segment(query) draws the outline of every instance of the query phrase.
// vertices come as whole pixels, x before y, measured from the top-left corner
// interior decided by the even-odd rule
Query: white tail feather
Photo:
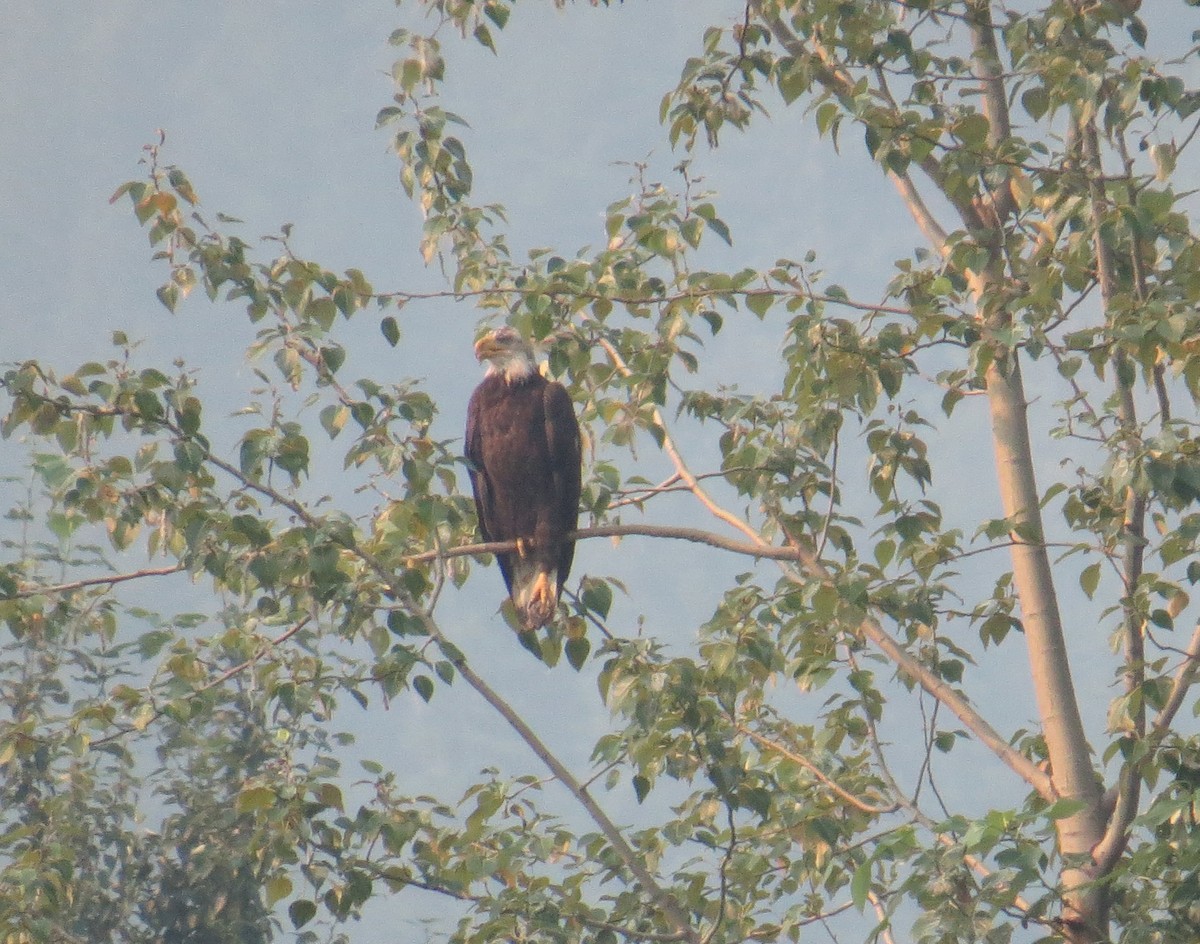
[[[512,594],[513,602],[524,626],[528,630],[536,629],[551,621],[554,615],[558,598],[557,572],[553,569],[542,569],[536,562],[516,557],[513,567]]]

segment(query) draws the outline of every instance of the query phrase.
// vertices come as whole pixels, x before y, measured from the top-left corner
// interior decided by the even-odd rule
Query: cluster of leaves
[[[1029,924],[1074,941],[1107,939],[1107,931],[1062,920],[1082,892],[1062,877],[1081,866],[1062,838],[1102,804],[1056,794],[1043,730],[1000,736],[970,698],[981,653],[1026,631],[1008,567],[975,568],[965,558],[1047,542],[1034,508],[992,519],[932,493],[956,451],[938,423],[1027,370],[1062,397],[1055,431],[1077,448],[1066,474],[1038,496],[1087,597],[1103,594],[1124,652],[1101,759],[1114,774],[1115,853],[1095,877],[1123,942],[1194,940],[1196,741],[1172,724],[1194,679],[1196,648],[1166,641],[1189,608],[1200,529],[1197,427],[1171,408],[1200,396],[1200,253],[1172,175],[1184,147],[1169,135],[1195,112],[1200,97],[1141,51],[1149,36],[1129,3],[1053,3],[1019,14],[976,1],[750,3],[735,27],[711,29],[661,110],[671,142],[691,149],[779,104],[807,103],[818,133],[841,147],[854,126],[935,247],[899,263],[881,304],[857,302],[805,260],[725,273],[695,263],[704,241],[732,236],[684,159],[674,190],[638,166],[631,194],[607,207],[602,250],[512,258],[499,204],[477,204],[461,118],[441,105],[448,61],[438,36],[396,31],[395,100],[378,114],[401,163],[401,184],[423,213],[422,255],[445,270],[448,290],[546,345],[550,372],[570,387],[591,444],[583,501],[592,523],[613,524],[680,487],[782,566],[739,573],[693,644],[612,626],[615,581],[585,575],[558,625],[523,643],[547,664],[593,665],[613,723],[592,754],[609,790],[627,783],[652,825],[622,830],[464,658],[436,620],[440,595],[467,579],[474,524],[454,440],[436,438],[436,404],[415,381],[348,380],[355,326],[376,315],[386,343],[400,343],[402,311],[420,295],[377,291],[359,270],[336,273],[294,254],[286,227],[264,260],[224,216],[209,226],[188,177],[148,148],[146,178],[121,186],[167,274],[157,296],[173,312],[198,285],[213,303],[245,309],[260,388],[231,426],[212,423],[195,373],[139,365],[136,347],[117,334],[115,356],[63,372],[31,362],[5,372],[3,435],[28,441],[37,496],[12,513],[25,532],[0,572],[0,616],[11,634],[0,675],[11,717],[0,721],[0,928],[9,940],[269,940],[285,921],[312,941],[317,917],[345,922],[380,894],[417,889],[453,903],[461,917],[454,941],[798,940],[809,925],[846,919],[883,938],[909,917],[914,941],[1009,940]],[[578,807],[561,815],[535,775],[487,771],[458,801],[401,795],[387,765],[368,758],[357,781],[338,762],[340,708],[466,682],[539,754]],[[933,769],[965,739],[978,739],[1015,773],[990,810],[952,809],[938,795]],[[742,326],[777,330],[782,362],[749,393],[705,380],[705,345],[738,347]],[[435,15],[494,52],[515,3],[430,0]],[[119,592],[155,580],[213,599],[214,613],[156,618]],[[332,500],[308,476],[333,456],[361,490]],[[700,480],[681,453],[682,438],[704,436],[720,459]],[[959,217],[943,228],[914,188],[918,174]]]

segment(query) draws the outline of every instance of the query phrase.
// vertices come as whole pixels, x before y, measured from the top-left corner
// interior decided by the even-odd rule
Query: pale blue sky
[[[144,341],[143,360],[165,364],[179,354],[203,371],[203,386],[226,412],[240,406],[253,383],[241,353],[254,331],[238,306],[211,306],[201,295],[170,316],[153,296],[163,275],[126,203],[108,206],[115,186],[139,174],[140,147],[166,131],[164,159],[187,170],[210,218],[220,211],[241,218],[247,240],[292,222],[295,250],[335,270],[355,265],[380,289],[429,289],[441,284],[418,257],[419,215],[402,193],[386,133],[373,130],[376,112],[391,101],[389,32],[423,21],[383,0],[258,0],[253,3],[125,0],[85,4],[57,0],[9,5],[0,48],[0,361],[37,357],[60,369],[111,355],[108,336],[117,327]],[[657,109],[708,24],[726,25],[741,17],[741,0],[629,1],[612,9],[522,4],[498,39],[499,57],[446,35],[446,105],[471,122],[465,138],[475,173],[476,199],[507,205],[513,251],[550,244],[566,255],[603,240],[603,208],[629,192],[627,162],[649,159],[654,177],[665,178],[674,162]],[[693,167],[718,194],[718,206],[733,230],[734,249],[715,248],[704,258],[714,268],[764,267],[815,248],[830,277],[861,298],[878,298],[895,259],[908,255],[920,238],[853,131],[844,134],[840,158],[791,110],[778,110],[745,137],[729,131],[717,153],[698,152]],[[475,571],[464,592],[449,591],[440,615],[447,628],[514,702],[552,724],[545,736],[581,772],[605,717],[588,673],[546,672],[514,648],[494,613],[502,588],[495,568]],[[441,784],[463,784],[488,762],[535,770],[535,764],[462,685],[438,692],[430,708],[413,699],[352,722],[382,761],[378,744],[396,740],[396,764],[420,791],[417,769]],[[645,612],[648,630],[685,643],[710,612],[728,576],[748,566],[691,547],[591,541],[581,545],[575,573],[617,574],[629,582],[635,598],[618,609],[627,633]],[[479,373],[469,346],[479,314],[469,305],[446,302],[409,307],[400,316],[404,339],[394,351],[381,343],[371,314],[351,336],[348,376],[424,377],[443,410],[435,435],[460,436],[465,400]],[[754,382],[757,352],[769,363],[777,355],[780,331],[747,323],[742,344],[716,350],[721,379]],[[973,504],[994,504],[986,452],[962,461],[952,494]],[[372,906],[373,921],[351,929],[356,944],[395,939],[373,924],[379,914],[413,916],[424,904],[407,898]],[[681,523],[708,525],[681,500],[667,506]],[[955,421],[978,436],[983,413],[964,408]],[[712,455],[711,445],[696,441],[695,455]]]

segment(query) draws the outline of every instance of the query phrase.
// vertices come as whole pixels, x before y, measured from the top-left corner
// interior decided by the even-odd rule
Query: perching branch
[[[436,642],[468,684],[499,714],[581,805],[608,840],[620,859],[671,923],[682,941],[699,944],[700,938],[692,928],[689,915],[670,893],[663,888],[645,866],[640,856],[629,846],[621,832],[584,787],[511,706],[475,672],[433,619],[423,608],[413,606],[413,612],[421,621],[427,635]],[[318,522],[302,504],[247,476],[236,467],[208,452],[205,459],[241,482],[246,487],[271,498],[292,511],[307,524],[314,527]],[[377,557],[356,542],[344,546],[374,572],[393,599],[404,602],[409,596],[398,583],[392,570]]]
[[[902,672],[943,703],[1007,765],[1049,802],[1057,798],[1050,778],[1035,764],[1015,749],[953,688],[897,643],[875,618],[868,616],[860,623],[859,630],[893,661]],[[797,560],[808,577],[835,586],[834,579],[813,551],[797,541],[790,539],[792,557],[775,556],[774,546],[764,541],[760,534],[746,522],[717,505],[705,491],[683,461],[656,408],[653,417],[663,431],[663,448],[671,459],[680,478],[707,509],[716,517],[741,531],[750,538],[754,556],[783,560]],[[628,370],[616,349],[600,340],[618,370]],[[803,579],[799,572],[785,568],[785,574],[797,584]]]
[[[764,559],[794,561],[799,559],[792,547],[736,541],[702,529],[674,526],[643,524],[622,524],[618,525],[600,525],[578,529],[567,534],[568,540],[581,540],[600,537],[642,536],[683,540],[704,544],[734,553]],[[517,543],[517,541],[486,542],[423,552],[404,558],[410,564],[454,557],[502,553],[517,550]]]

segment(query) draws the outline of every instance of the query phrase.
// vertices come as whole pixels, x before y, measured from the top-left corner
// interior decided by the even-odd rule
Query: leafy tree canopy
[[[666,138],[681,159],[668,185],[643,168],[605,211],[597,249],[510,252],[503,207],[477,198],[464,126],[444,88],[460,41],[500,54],[516,0],[424,0],[429,29],[395,31],[394,99],[378,113],[423,220],[418,247],[446,284],[434,294],[381,285],[387,274],[333,270],[296,253],[288,228],[261,244],[199,206],[198,189],[158,144],[114,197],[147,231],[163,276],[159,301],[185,319],[207,301],[252,323],[255,385],[235,419],[213,415],[188,364],[148,364],[124,334],[86,364],[10,364],[3,376],[5,437],[27,457],[29,496],[10,511],[0,586],[0,682],[8,710],[0,725],[0,931],[6,941],[255,941],[347,935],[368,902],[402,894],[445,902],[451,941],[795,941],[825,934],[891,941],[1187,942],[1200,935],[1195,808],[1200,771],[1192,689],[1200,646],[1189,589],[1200,577],[1200,440],[1192,417],[1200,386],[1200,262],[1187,169],[1200,111],[1195,48],[1167,57],[1131,0],[1066,0],[1018,7],[984,0],[748,0],[734,21],[712,24],[660,107]],[[356,345],[404,346],[405,325],[438,303],[463,319],[511,323],[544,346],[548,372],[568,385],[588,436],[581,541],[617,536],[623,554],[653,543],[650,565],[663,588],[697,579],[676,565],[680,541],[702,545],[715,575],[740,560],[712,615],[695,628],[624,615],[653,609],[605,574],[580,573],[556,625],[534,635],[496,629],[496,646],[524,647],[530,673],[582,691],[608,721],[582,766],[549,746],[555,712],[522,711],[440,614],[468,580],[500,588],[465,489],[461,445],[423,381],[353,375]],[[692,167],[765,119],[812,123],[833,156],[863,146],[913,222],[912,255],[896,263],[882,298],[855,297],[821,273],[814,255],[721,272],[709,245],[735,237]],[[493,725],[529,747],[526,769],[487,769],[461,795],[399,790],[400,758],[381,740],[353,762],[343,720],[353,705],[438,703],[451,688],[472,690]],[[770,359],[748,384],[727,385],[712,364]],[[170,593],[201,600],[194,614],[170,607]]]

